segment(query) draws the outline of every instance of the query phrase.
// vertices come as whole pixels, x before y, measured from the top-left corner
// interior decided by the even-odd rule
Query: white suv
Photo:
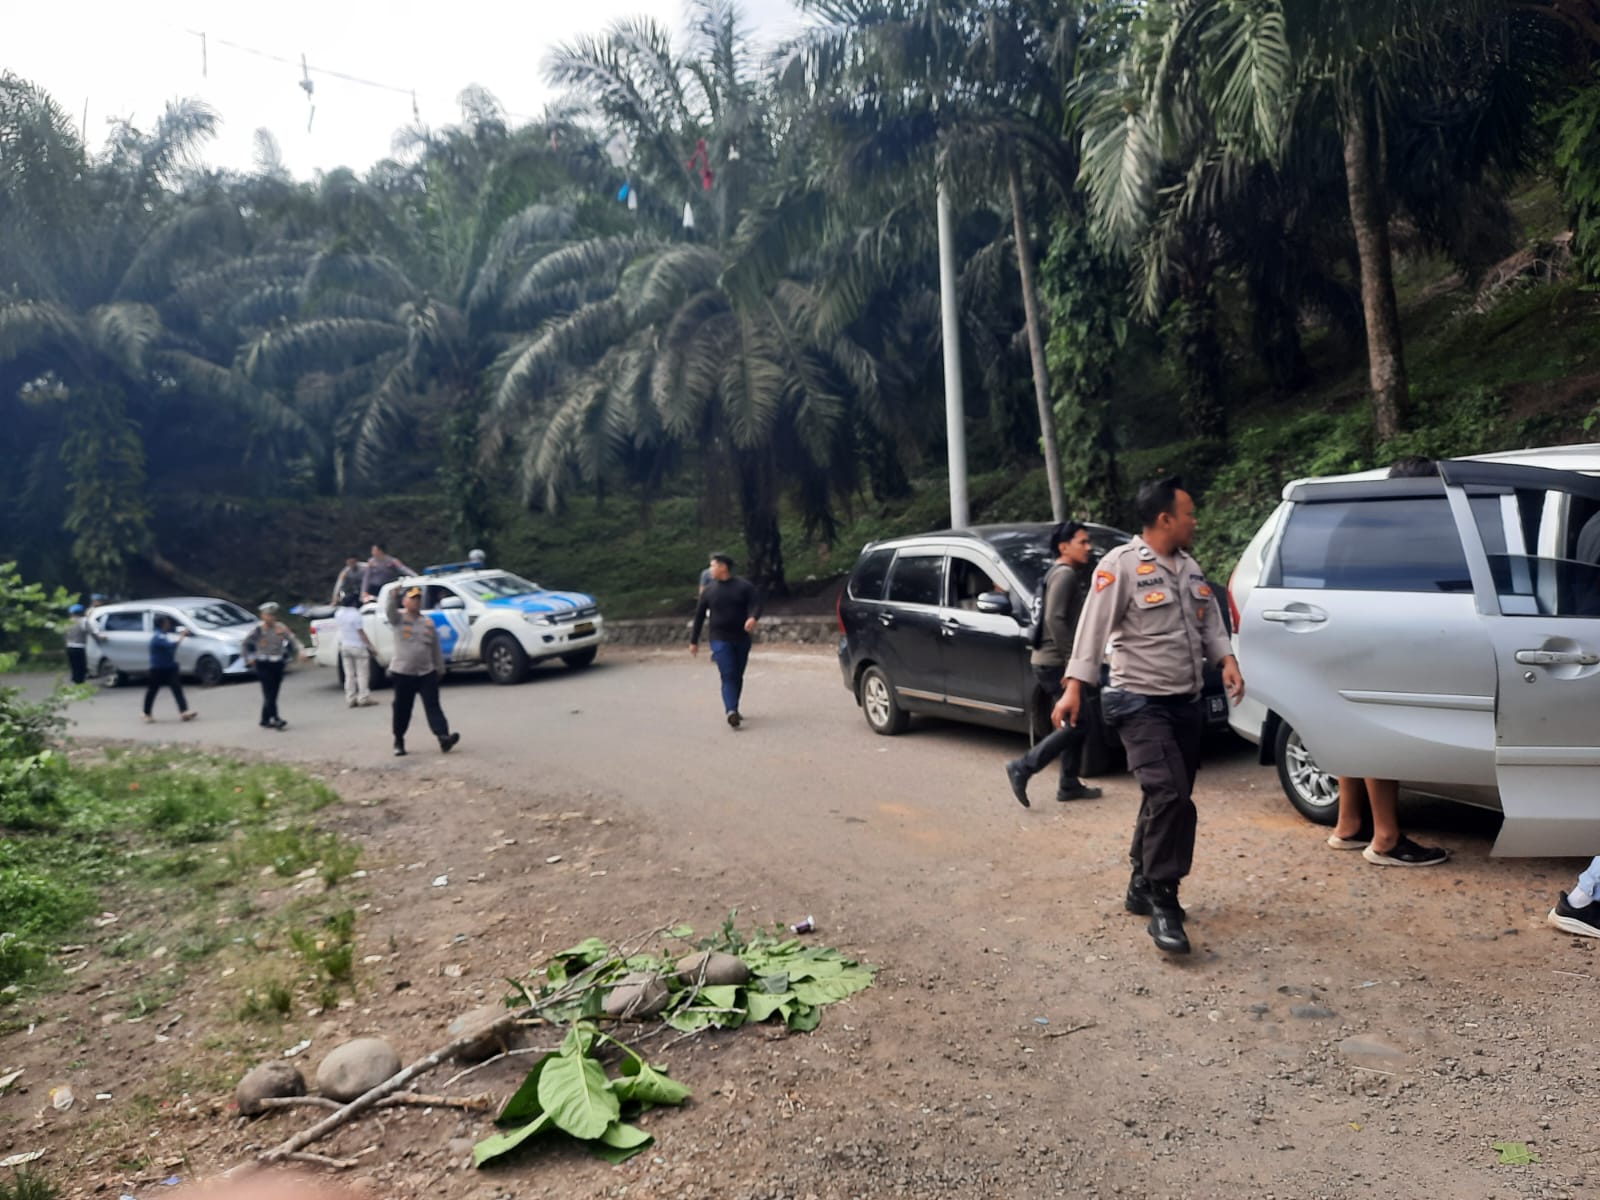
[[[604,623],[594,598],[583,593],[551,591],[509,572],[463,564],[429,568],[422,576],[399,580],[385,586],[376,599],[362,607],[363,626],[374,647],[373,682],[379,684],[393,655],[393,631],[384,614],[388,592],[417,586],[423,589],[423,609],[438,627],[447,669],[483,665],[497,684],[521,683],[534,663],[557,657],[571,668],[583,668],[595,660]],[[314,620],[310,627],[317,664],[339,668],[338,632],[333,617]]]
[[[1503,810],[1505,819],[1493,853],[1504,855],[1577,855],[1600,851],[1600,523],[1600,444],[1512,452],[1439,462],[1439,477],[1390,479],[1386,470],[1295,482],[1247,548],[1230,583],[1237,652],[1249,696],[1230,716],[1234,730],[1261,747],[1263,763],[1275,763],[1290,802],[1311,819],[1331,824],[1336,815],[1335,775],[1393,778],[1409,789]]]

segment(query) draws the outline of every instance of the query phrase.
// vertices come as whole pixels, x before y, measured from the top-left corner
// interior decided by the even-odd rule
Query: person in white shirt
[[[364,629],[358,594],[352,591],[342,595],[335,617],[339,641],[339,653],[348,708],[375,706],[377,702],[371,698],[369,685],[372,645]]]

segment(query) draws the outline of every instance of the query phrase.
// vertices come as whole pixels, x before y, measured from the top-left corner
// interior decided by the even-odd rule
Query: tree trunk
[[[1397,300],[1394,288],[1385,181],[1377,170],[1373,137],[1374,112],[1370,94],[1359,87],[1344,109],[1344,159],[1349,205],[1360,266],[1361,288],[1376,431],[1380,440],[1394,438],[1402,429],[1408,392]]]
[[[1066,518],[1060,463],[1060,449],[1056,433],[1042,330],[1038,307],[1033,254],[1023,202],[1021,172],[1016,156],[1011,153],[1008,157],[1009,188],[1013,212],[1015,242],[1041,435],[1041,445],[1046,467],[1052,519],[1059,523]]]
[[[739,466],[741,514],[749,562],[741,573],[770,595],[787,595],[787,589],[778,512],[778,497],[774,482],[775,472],[772,464],[764,459],[756,461],[742,461]]]

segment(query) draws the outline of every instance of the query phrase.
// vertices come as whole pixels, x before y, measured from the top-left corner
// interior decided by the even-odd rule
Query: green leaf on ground
[[[664,1015],[662,1020],[672,1028],[685,1033],[696,1032],[709,1027],[712,1023],[712,1014],[698,1009],[686,1009]]]
[[[511,1125],[532,1120],[543,1114],[544,1109],[538,1098],[539,1080],[545,1066],[554,1055],[546,1054],[537,1061],[519,1088],[506,1103],[496,1120],[499,1125]]]
[[[778,995],[788,992],[791,986],[791,978],[787,972],[780,972],[759,978],[759,987],[763,992],[774,995]]]
[[[691,938],[694,933],[694,929],[690,926],[686,924],[681,924],[667,930],[666,936],[681,940],[685,940]]]
[[[787,1027],[792,1031],[799,1032],[809,1032],[817,1028],[821,1019],[820,1009],[796,1001],[793,1009],[788,1012],[786,1016]]]
[[[840,1001],[870,985],[871,981],[870,975],[852,973],[839,975],[829,978],[819,978],[796,981],[793,985],[794,995],[803,1002],[812,1005],[823,1005]]]
[[[1524,1165],[1539,1162],[1538,1155],[1531,1151],[1526,1142],[1514,1141],[1500,1141],[1493,1143],[1492,1148],[1499,1152],[1498,1165]]]
[[[544,1112],[535,1120],[517,1129],[492,1135],[476,1143],[473,1148],[473,1162],[476,1167],[481,1167],[486,1163],[508,1153],[536,1134],[548,1128],[552,1123],[550,1113]]]
[[[625,1058],[620,1067],[621,1077],[612,1081],[612,1088],[621,1101],[658,1105],[681,1105],[690,1095],[690,1089],[642,1060],[635,1058]]]
[[[703,987],[699,990],[696,1006],[700,1007],[729,1009],[739,1007],[738,996],[741,989],[738,985],[712,985]]]
[[[573,1136],[585,1140],[595,1138],[620,1115],[620,1105],[600,1065],[586,1055],[587,1041],[582,1041],[583,1049],[569,1052],[565,1043],[562,1052],[546,1060],[537,1085],[538,1100],[556,1125]]]
[[[781,994],[768,994],[760,992],[752,992],[747,995],[747,1005],[748,1021],[757,1023],[770,1019],[774,1014],[785,1010],[785,1006],[793,1003],[796,998],[793,992],[787,991]]]
[[[622,1163],[649,1146],[654,1141],[652,1134],[618,1121],[611,1124],[600,1134],[599,1141],[590,1146],[597,1156],[614,1165]]]

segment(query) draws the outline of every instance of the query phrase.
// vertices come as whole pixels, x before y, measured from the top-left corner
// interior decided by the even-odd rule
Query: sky
[[[344,164],[360,171],[390,153],[394,131],[413,121],[413,89],[418,113],[429,126],[455,123],[462,116],[455,97],[469,83],[486,87],[514,117],[535,118],[560,95],[543,81],[543,64],[550,49],[581,34],[599,34],[614,20],[645,15],[680,33],[686,26],[684,0],[387,0],[274,0],[250,5],[197,0],[81,0],[73,5],[9,5],[0,42],[0,67],[40,85],[85,128],[91,148],[103,146],[110,121],[125,117],[147,129],[169,100],[191,96],[208,102],[222,117],[221,130],[202,155],[210,165],[246,170],[254,164],[254,131],[264,126],[276,136],[284,163],[298,179]],[[737,0],[757,44],[773,44],[800,27],[792,0]],[[310,69],[311,97],[302,88],[301,54]],[[326,72],[358,77],[383,87],[354,83]]]

